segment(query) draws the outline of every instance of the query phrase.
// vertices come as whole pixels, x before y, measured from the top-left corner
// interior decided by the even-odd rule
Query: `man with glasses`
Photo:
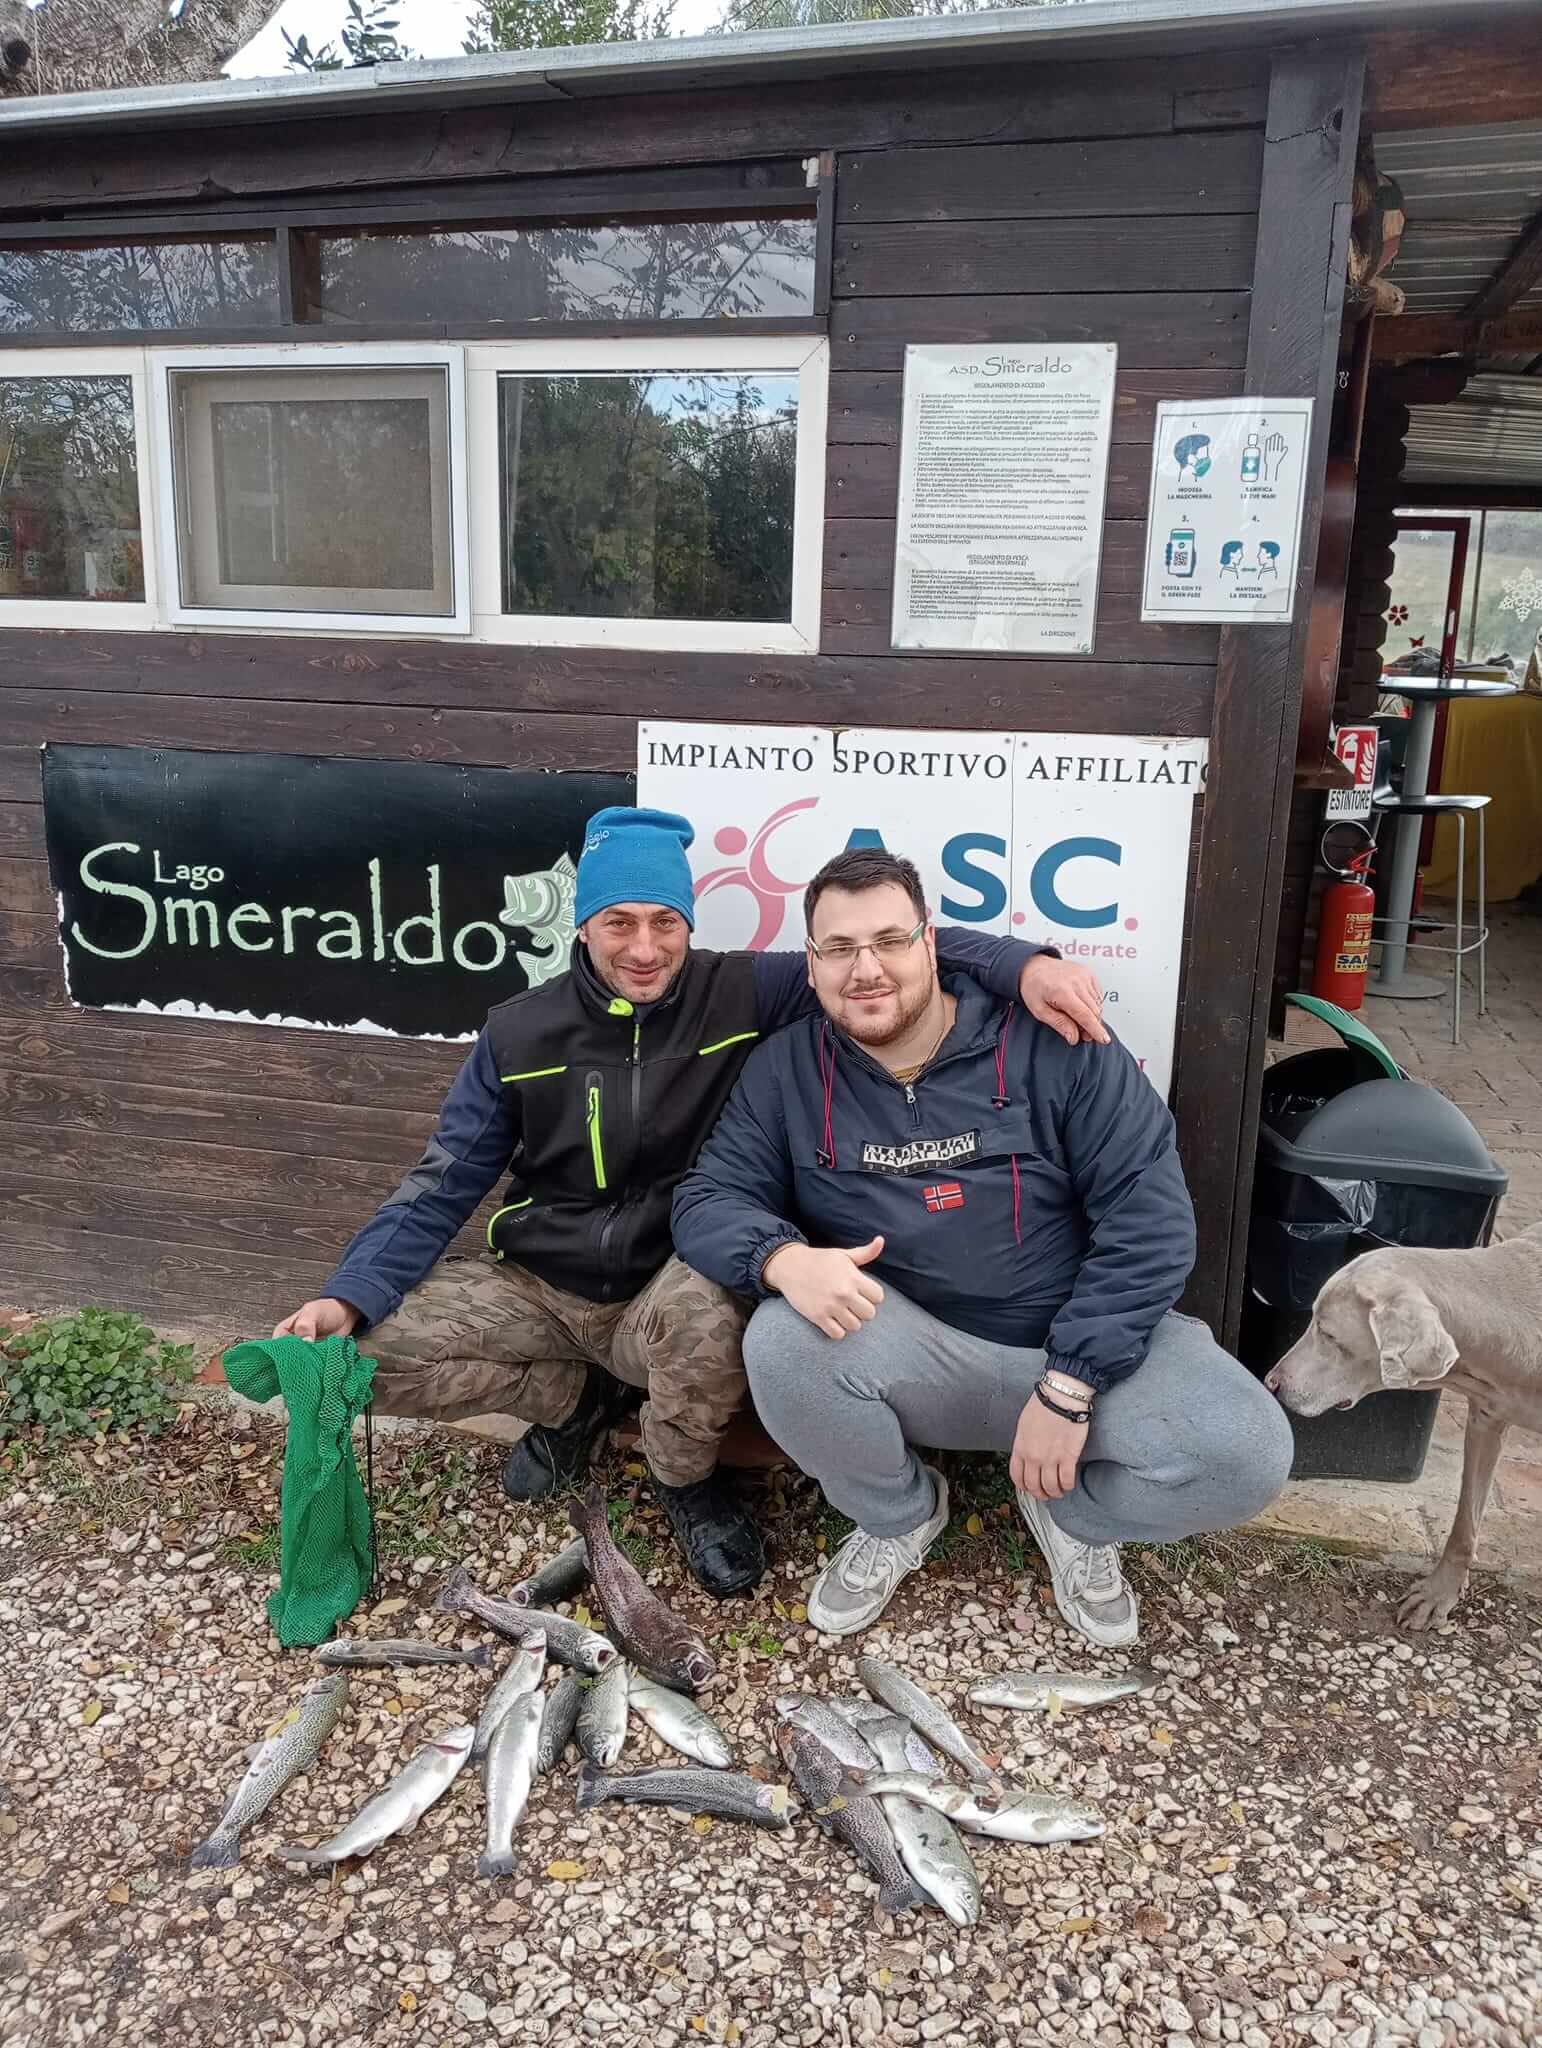
[[[870,1626],[948,1522],[948,1485],[915,1447],[1006,1454],[1022,1515],[1046,1558],[1062,1617],[1096,1646],[1128,1645],[1138,1634],[1137,1602],[1118,1564],[1121,1541],[1165,1542],[1249,1520],[1279,1492],[1292,1464],[1292,1432],[1276,1401],[1195,1319],[1174,1312],[1194,1257],[1194,1222],[1166,1106],[1124,1048],[1080,1049],[961,972],[941,970],[916,868],[879,848],[837,855],[806,890],[808,975],[821,1011],[753,1051],[716,1129],[674,1198],[675,1248],[696,1271],[759,1303],[744,1338],[744,1360],[759,1417],[782,1448],[857,1525],[810,1593],[809,1622],[835,1636]]]
[[[670,1256],[670,1200],[758,1038],[814,1008],[799,953],[724,954],[693,950],[692,826],[680,815],[612,807],[590,819],[578,868],[571,971],[495,1006],[451,1089],[423,1158],[349,1245],[323,1291],[276,1328],[311,1340],[354,1331],[378,1362],[373,1395],[379,1412],[453,1419],[504,1412],[532,1424],[504,1467],[504,1490],[517,1502],[541,1499],[575,1482],[599,1433],[647,1393],[640,1434],[654,1489],[694,1574],[721,1597],[749,1589],[765,1567],[759,1531],[717,1469],[721,1440],[746,1391],[740,1344],[749,1306]],[[950,932],[939,936],[953,958],[1072,1038],[1102,1039],[1096,982],[1086,970],[1014,941]],[[504,1174],[510,1181],[485,1230],[490,1261],[442,1255]]]

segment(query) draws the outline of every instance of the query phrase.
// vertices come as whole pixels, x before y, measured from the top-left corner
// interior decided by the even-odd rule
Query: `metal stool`
[[[1486,946],[1489,933],[1486,918],[1486,808],[1492,799],[1488,795],[1432,794],[1420,797],[1404,797],[1378,791],[1373,803],[1376,814],[1410,817],[1454,816],[1458,832],[1458,859],[1455,921],[1418,919],[1421,930],[1455,930],[1455,944],[1447,945],[1410,935],[1407,945],[1450,954],[1453,959],[1453,1044],[1460,1043],[1463,958],[1473,952],[1478,954],[1479,1015],[1486,1014]],[[1470,813],[1477,818],[1477,937],[1465,941],[1466,819]],[[1372,927],[1405,922],[1377,915]]]

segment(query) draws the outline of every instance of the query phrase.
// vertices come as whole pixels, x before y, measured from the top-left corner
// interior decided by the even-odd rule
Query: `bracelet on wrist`
[[[1090,1406],[1094,1398],[1092,1391],[1083,1384],[1077,1383],[1059,1375],[1052,1370],[1042,1375],[1042,1384],[1073,1403]]]
[[[1065,1405],[1053,1398],[1046,1390],[1041,1379],[1035,1389],[1035,1396],[1042,1404],[1058,1417],[1080,1425],[1089,1424],[1091,1417],[1091,1408],[1075,1409]]]

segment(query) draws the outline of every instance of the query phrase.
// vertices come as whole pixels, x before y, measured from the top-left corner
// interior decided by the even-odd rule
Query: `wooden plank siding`
[[[41,845],[38,747],[47,742],[253,750],[548,769],[630,769],[639,718],[1210,735],[1215,722],[1218,628],[1139,623],[1138,592],[1154,408],[1161,399],[1235,394],[1247,369],[1267,61],[1222,53],[1202,59],[974,69],[608,99],[601,105],[538,103],[40,141],[0,167],[0,220],[179,206],[250,219],[277,201],[426,203],[458,182],[500,180],[515,203],[524,178],[760,158],[834,152],[835,174],[822,652],[801,658],[479,646],[462,642],[241,633],[6,632],[0,685],[0,1297],[37,1304],[100,1297],[173,1321],[210,1318],[224,1329],[262,1330],[319,1285],[343,1240],[412,1165],[463,1048],[141,1014],[79,1012],[68,1004]],[[1096,645],[1088,657],[903,654],[889,648],[902,358],[907,342],[1115,341],[1121,348]],[[1234,1158],[1208,1151],[1196,1180],[1200,1204],[1229,1219]],[[1203,1009],[1208,965],[1189,976]],[[1180,1074],[1195,1032],[1182,1027]]]

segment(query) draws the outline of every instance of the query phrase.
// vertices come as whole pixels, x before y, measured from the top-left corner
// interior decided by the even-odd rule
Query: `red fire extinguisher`
[[[1312,993],[1351,1012],[1361,1008],[1370,966],[1375,895],[1365,879],[1374,857],[1375,847],[1370,845],[1353,857],[1323,894],[1316,956],[1312,982]]]

